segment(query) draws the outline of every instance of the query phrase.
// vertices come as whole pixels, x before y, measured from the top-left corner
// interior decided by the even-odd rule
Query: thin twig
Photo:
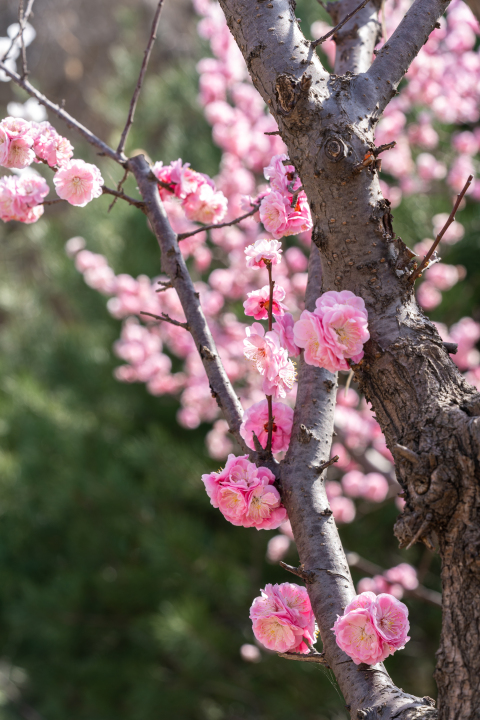
[[[279,563],[282,568],[302,579],[306,582],[311,582],[312,578],[315,574],[310,571],[306,571],[303,567],[303,565],[296,567],[290,565],[281,561]]]
[[[154,292],[159,293],[164,292],[169,289],[171,289],[174,287],[171,281],[165,282],[160,280],[157,282],[163,286]]]
[[[381,153],[387,150],[392,149],[396,146],[396,141],[392,141],[392,142],[385,144],[381,145],[377,147],[372,151],[374,156],[376,157]]]
[[[245,219],[253,215],[259,210],[260,204],[256,204],[251,211],[231,221],[218,224],[214,224],[203,226],[191,232],[179,234],[176,239],[180,241],[195,235],[203,231],[208,231],[213,229],[217,229],[225,227],[234,225],[239,223]]]
[[[66,202],[62,199],[55,199],[57,200],[43,201],[43,203],[38,203],[41,205],[47,206],[54,205],[59,203]]]
[[[293,195],[291,203],[291,208],[295,208],[296,206],[299,194],[304,190],[303,185],[301,185],[295,192]]]
[[[323,665],[329,667],[323,653],[314,652],[310,651],[308,654],[289,652],[281,653],[277,653],[277,656],[281,658],[303,662],[314,663]]]
[[[111,195],[118,199],[121,199],[138,208],[145,212],[145,204],[143,201],[137,200],[131,197],[120,191],[112,189],[104,185],[102,188],[102,193]]]
[[[345,17],[341,22],[325,35],[316,40],[311,42],[311,47],[316,47],[324,42],[331,37],[353,17],[356,13],[362,9],[368,4],[369,0],[363,0],[363,2],[354,10]]]
[[[128,176],[129,171],[128,168],[126,168],[123,176],[117,186],[117,192],[121,192],[123,187],[124,182],[125,182]],[[118,196],[115,196],[114,199],[110,205],[107,212],[110,213],[118,199]]]
[[[22,79],[26,79],[28,75],[28,68],[27,63],[26,48],[23,35],[25,27],[24,12],[24,4],[23,0],[19,0],[19,29],[21,45],[22,57]]]
[[[7,60],[10,53],[23,30],[19,23],[20,27],[16,35],[12,39],[9,47],[1,59],[0,62],[3,63]],[[24,18],[24,22],[26,23],[31,13],[34,2],[34,0],[29,0],[26,10],[23,16]]]
[[[265,131],[264,134],[268,136],[272,136],[279,135],[281,134],[279,130],[275,130],[277,131]]]
[[[457,199],[451,213],[435,240],[427,254],[416,271],[410,276],[410,282],[414,282],[416,278],[420,276],[423,270],[432,256],[446,231],[455,219],[455,215],[461,202],[473,179],[473,175],[470,175],[467,180],[461,192],[457,195]]]
[[[335,463],[339,460],[339,456],[335,454],[335,456],[331,458],[331,459],[320,465],[315,467],[315,469],[319,472],[321,472]]]
[[[156,319],[160,321],[165,321],[171,324],[182,328],[188,331],[190,330],[188,323],[177,321],[171,318],[165,312],[160,316],[144,311],[140,311],[140,315],[146,315]]]
[[[0,62],[0,69],[31,96],[36,98],[38,102],[51,111],[66,123],[68,127],[74,128],[93,146],[100,150],[100,154],[107,156],[124,166],[127,159],[120,155],[64,110],[58,105],[54,103],[32,86],[28,80],[24,80],[16,73],[12,71],[2,62]]]
[[[125,127],[124,127],[117,150],[117,155],[123,155],[126,140],[130,129],[133,123],[134,115],[136,107],[152,50],[156,37],[160,16],[164,0],[159,0],[152,24],[150,36],[144,53],[144,57],[135,89],[133,94]]]

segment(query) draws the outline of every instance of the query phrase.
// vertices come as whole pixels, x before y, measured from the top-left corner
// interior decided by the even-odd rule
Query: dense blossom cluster
[[[377,596],[371,592],[363,592],[354,599],[345,609],[343,616],[338,616],[333,628],[338,645],[357,665],[363,663],[372,665],[382,661],[397,650],[402,649],[409,639],[408,634],[409,627],[407,606],[389,594],[381,594]]]
[[[165,167],[162,162],[156,162],[151,170],[160,182],[159,187],[160,195],[164,201],[174,197],[181,201],[187,219],[207,224],[216,224],[221,222],[225,216],[227,209],[227,199],[221,191],[217,191],[213,180],[206,175],[192,170],[188,163],[183,164],[181,158]]]
[[[63,137],[46,121],[41,122],[29,121],[19,117],[7,117],[0,122],[0,166],[18,171],[23,171],[22,177],[8,176],[0,179],[0,218],[5,222],[15,220],[26,223],[35,222],[43,213],[43,201],[49,191],[46,181],[29,167],[33,162],[46,164],[56,171],[53,180],[57,195],[71,204],[83,207],[89,202],[102,194],[103,179],[97,167],[82,160],[72,160],[73,148],[68,139]]]
[[[279,492],[274,486],[275,477],[267,467],[258,467],[248,460],[248,456],[236,457],[231,453],[223,470],[203,475],[202,479],[213,507],[219,508],[224,517],[234,525],[246,527],[254,527],[258,530],[263,529],[276,529],[286,518],[286,510],[281,504]]]
[[[304,309],[299,320],[294,327],[294,340],[298,346],[305,349],[304,356],[306,363],[327,369],[332,372],[349,369],[346,359],[351,359],[353,363],[358,363],[364,355],[363,346],[370,336],[367,327],[368,316],[363,299],[354,295],[352,292],[346,290],[341,292],[329,291],[316,300],[316,308],[312,313]]]
[[[397,566],[391,568],[387,570],[381,575],[363,578],[358,582],[357,589],[359,593],[370,592],[377,594],[388,593],[400,600],[403,596],[405,590],[415,590],[419,584],[417,573],[414,567],[407,563],[402,563]]]
[[[273,157],[269,166],[264,169],[265,178],[270,181],[271,191],[262,198],[260,206],[260,218],[266,230],[272,234],[274,238],[299,234],[311,230],[312,226],[311,216],[306,194],[301,188],[301,182],[293,165],[285,164],[288,155],[282,154]]]
[[[254,635],[260,643],[270,650],[278,652],[294,652],[305,653],[309,652],[309,645],[314,644],[316,636],[314,616],[306,589],[292,583],[269,584],[261,591],[261,595],[254,600],[250,610]]]

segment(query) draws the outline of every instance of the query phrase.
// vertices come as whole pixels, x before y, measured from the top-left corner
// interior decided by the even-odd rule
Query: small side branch
[[[410,282],[414,282],[421,274],[427,265],[447,230],[455,219],[455,215],[461,202],[473,179],[473,175],[470,175],[467,180],[461,192],[457,195],[457,199],[451,212],[447,220],[441,230],[438,234],[434,242],[418,268],[410,277]]]
[[[302,579],[307,583],[311,582],[315,575],[313,572],[305,570],[303,566],[295,567],[281,561],[279,562],[280,566],[284,569],[298,577]]]
[[[290,660],[294,660],[302,662],[314,663],[323,665],[329,669],[329,666],[327,662],[323,653],[319,653],[311,649],[310,652],[305,654],[299,653],[290,652],[282,653],[277,653],[277,656],[281,658]]]
[[[234,225],[239,223],[247,218],[252,216],[259,210],[260,204],[256,204],[249,212],[231,221],[226,222],[218,224],[213,224],[200,227],[190,232],[180,234],[177,236],[177,240],[180,241],[193,236],[201,232],[212,230]]]
[[[311,47],[316,47],[324,42],[334,35],[339,30],[358,12],[366,6],[370,0],[363,0],[361,4],[350,13],[339,23],[330,31],[327,34],[312,42],[311,43]]]
[[[121,191],[115,190],[106,186],[102,186],[102,193],[114,196],[116,200],[117,199],[121,199],[145,212],[145,204],[143,201],[137,200],[127,195]],[[112,207],[113,203],[109,206],[109,211]]]
[[[161,316],[144,311],[140,311],[140,315],[145,315],[156,319],[160,321],[164,321],[169,323],[175,326],[180,327],[190,332],[190,328],[188,323],[181,322],[174,319],[169,316],[163,312]]]
[[[34,0],[29,0],[27,7],[23,16],[23,24],[19,21],[19,29],[16,35],[11,39],[11,43],[3,56],[0,60],[1,63],[4,63],[8,58],[10,53],[14,46],[16,42],[23,32],[26,23],[32,11]],[[23,10],[23,1],[19,9],[19,15],[22,8]],[[22,42],[23,44],[23,37]]]
[[[123,155],[126,141],[129,131],[132,126],[137,103],[141,90],[144,78],[148,65],[151,53],[156,37],[161,11],[163,6],[164,0],[159,0],[152,24],[150,36],[144,53],[144,57],[135,89],[133,94],[125,127],[124,127],[117,150],[119,156]]]

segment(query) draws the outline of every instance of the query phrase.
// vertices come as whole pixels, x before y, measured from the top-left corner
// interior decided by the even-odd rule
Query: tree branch
[[[360,93],[365,95],[369,101],[373,99],[377,102],[375,116],[379,117],[395,93],[396,89],[413,61],[434,29],[438,19],[442,16],[449,4],[450,0],[415,0],[391,37],[380,50],[375,60],[359,85]]]
[[[138,155],[128,160],[128,166],[136,178],[140,192],[144,200],[146,212],[152,229],[156,236],[161,250],[163,271],[167,274],[178,294],[191,333],[201,357],[210,385],[211,391],[223,413],[235,438],[244,452],[249,452],[239,432],[242,420],[243,410],[224,369],[205,317],[201,308],[198,296],[178,246],[175,234],[170,225],[158,192],[157,181],[143,155]]]
[[[371,0],[370,4],[364,3],[355,8],[356,0],[341,0],[337,2],[328,2],[327,10],[339,29],[345,27],[341,33],[335,28],[334,39],[337,47],[335,61],[335,73],[343,76],[347,71],[356,74],[366,71],[371,66],[373,50],[379,39],[381,31],[378,15],[381,4],[380,0]],[[343,16],[344,20],[339,22]]]
[[[19,29],[16,35],[12,39],[9,47],[3,56],[0,60],[1,63],[3,63],[7,60],[9,55],[15,44],[18,39],[23,32],[25,25],[19,24]],[[33,8],[34,0],[29,0],[27,7],[23,16],[24,24],[26,24],[31,13]]]
[[[90,144],[100,151],[100,154],[107,156],[124,166],[126,158],[120,155],[64,110],[58,105],[52,102],[45,96],[32,86],[28,80],[24,80],[16,73],[8,69],[3,62],[0,62],[0,69],[13,80],[16,84],[27,92],[31,96],[36,98],[38,102],[47,108],[65,122],[68,127],[76,129]]]
[[[259,210],[260,204],[256,204],[251,211],[231,221],[225,222],[224,223],[207,225],[198,228],[193,231],[179,234],[176,239],[180,241],[195,235],[201,232],[231,226],[239,223],[245,219],[255,214]]]
[[[133,123],[134,116],[136,107],[141,90],[144,78],[148,65],[151,53],[156,37],[161,11],[163,6],[164,0],[159,0],[155,14],[152,23],[150,36],[146,48],[144,52],[144,56],[136,86],[133,94],[125,127],[122,133],[119,144],[117,148],[117,154],[121,157],[124,153],[124,148],[129,131]]]
[[[334,35],[339,30],[358,12],[366,6],[369,0],[363,0],[361,4],[357,6],[354,10],[347,15],[330,31],[326,34],[311,43],[312,47],[316,47],[321,44]]]

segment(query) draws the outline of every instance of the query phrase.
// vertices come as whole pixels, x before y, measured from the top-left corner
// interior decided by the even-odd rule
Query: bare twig
[[[62,199],[55,199],[57,200],[43,201],[43,203],[38,203],[45,206],[47,206],[54,205],[59,203],[66,202]]]
[[[239,223],[245,219],[253,215],[259,210],[260,205],[259,203],[254,205],[252,210],[245,214],[231,221],[226,222],[219,224],[213,224],[200,227],[193,231],[185,233],[180,234],[177,236],[177,240],[180,241],[197,234],[203,231],[208,231],[213,229],[217,229],[225,227],[234,225]]]
[[[318,466],[315,466],[315,470],[319,472],[321,472],[335,463],[339,460],[339,456],[335,455],[334,457]]]
[[[303,662],[314,663],[323,665],[329,667],[327,662],[323,653],[319,653],[311,650],[310,652],[306,654],[290,652],[282,653],[277,653],[277,656],[281,658]]]
[[[161,250],[162,260],[162,269],[169,278],[178,294],[192,337],[199,352],[213,393],[217,402],[222,410],[232,433],[239,444],[242,452],[250,452],[239,432],[243,415],[242,406],[226,374],[202,309],[196,290],[176,241],[176,236],[170,225],[159,195],[158,185],[143,154],[129,159],[128,165],[135,177],[146,206],[146,212],[152,230],[157,238]],[[273,461],[269,465],[273,472],[277,468]]]
[[[0,60],[1,63],[3,63],[7,60],[9,55],[15,44],[18,39],[23,31],[26,23],[31,13],[34,2],[34,0],[29,0],[27,7],[23,16],[24,22],[23,28],[21,23],[19,23],[19,29],[16,35],[12,39],[9,47],[3,56]]]
[[[295,567],[281,561],[279,563],[282,568],[302,579],[306,582],[310,582],[314,573],[305,570],[302,565],[298,567]]]
[[[461,192],[457,195],[457,199],[451,212],[447,220],[441,230],[438,234],[434,242],[418,268],[410,277],[410,282],[414,282],[417,277],[419,277],[433,254],[445,233],[455,219],[455,215],[461,202],[473,179],[473,175],[470,175],[467,180]]]
[[[142,200],[137,200],[131,197],[120,191],[112,189],[104,185],[102,188],[102,193],[112,195],[117,199],[121,199],[127,202],[131,205],[145,211],[145,204]],[[109,209],[113,206],[111,205]]]
[[[18,15],[19,21],[19,29],[21,45],[22,59],[22,79],[26,79],[28,75],[28,68],[27,63],[26,48],[23,35],[25,27],[24,10],[24,4],[23,0],[19,0],[19,11]]]
[[[303,185],[302,185],[294,192],[291,203],[291,208],[295,208],[296,206],[299,194],[304,190]]]
[[[165,313],[160,316],[144,311],[140,311],[140,315],[146,315],[156,319],[160,321],[165,321],[171,324],[182,328],[188,331],[190,330],[188,323],[181,322],[174,319],[169,316]]]
[[[28,80],[24,80],[16,73],[12,71],[2,62],[0,62],[0,69],[31,96],[36,98],[39,102],[65,122],[67,126],[75,129],[93,146],[100,150],[100,154],[107,156],[124,166],[126,159],[121,156],[96,136],[89,130],[58,105],[54,103],[32,86]]]
[[[123,185],[126,180],[128,176],[129,171],[128,168],[126,168],[123,176],[117,186],[117,192],[121,192],[123,187]],[[107,212],[110,213],[116,203],[118,199],[118,196],[115,196],[114,199],[110,205]]]
[[[420,461],[420,457],[414,451],[409,448],[399,444],[394,445],[394,451],[408,461],[415,465]]]
[[[164,0],[159,0],[152,24],[150,36],[144,53],[144,57],[135,89],[133,94],[125,127],[124,127],[117,150],[117,155],[122,156],[124,152],[125,143],[130,129],[133,123],[134,116],[136,107],[152,50],[156,37],[160,16]]]
[[[377,147],[372,151],[374,156],[376,157],[381,153],[387,150],[392,149],[396,146],[396,141],[392,141],[392,142],[385,144],[381,145]]]
[[[350,567],[355,568],[369,576],[383,575],[385,569],[363,558],[356,553],[347,551],[346,553],[347,561]],[[440,593],[429,589],[420,584],[417,588],[410,590],[405,590],[405,595],[411,597],[423,600],[434,606],[441,606],[442,602]]]
[[[160,293],[173,288],[173,285],[171,281],[169,281],[165,282],[160,280],[157,282],[163,286],[155,291],[155,292]]]
[[[339,23],[330,31],[325,35],[316,40],[311,42],[311,47],[316,47],[324,42],[331,37],[349,21],[356,13],[362,9],[368,4],[369,0],[363,0],[361,4],[354,10],[350,13]]]

